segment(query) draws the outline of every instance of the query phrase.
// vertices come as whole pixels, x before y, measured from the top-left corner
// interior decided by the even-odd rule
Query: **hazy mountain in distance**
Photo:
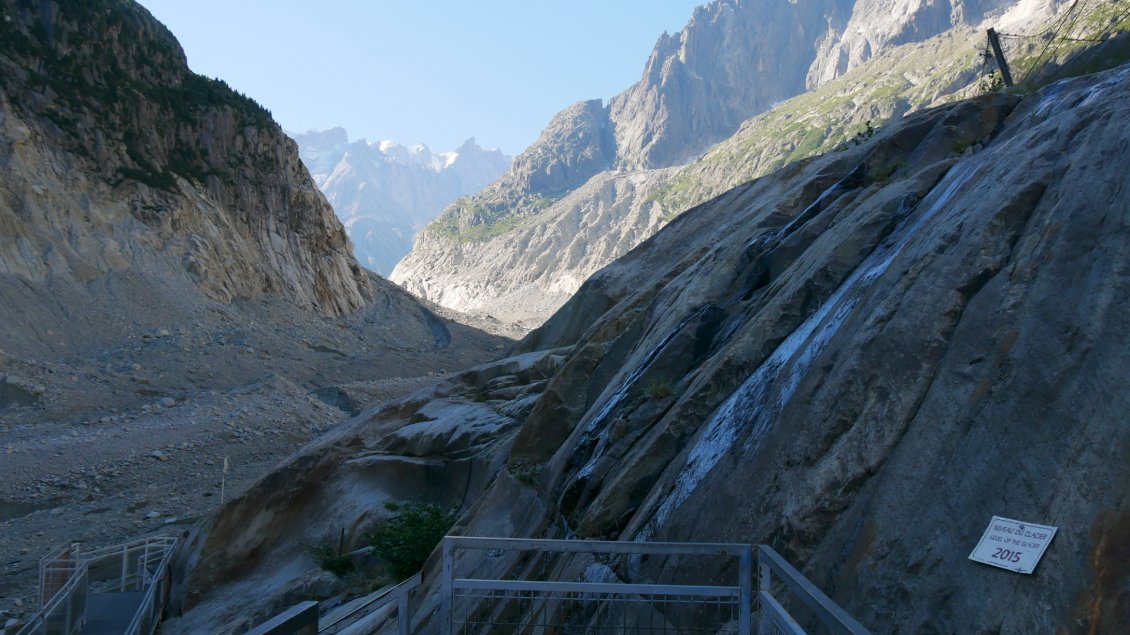
[[[299,145],[300,155],[320,188],[333,206],[354,244],[356,257],[364,266],[386,276],[411,248],[414,235],[458,197],[477,192],[505,172],[512,160],[497,149],[482,149],[472,137],[455,150],[436,154],[422,144],[410,147],[391,141],[368,142],[361,138],[351,142],[344,128],[337,127],[326,131],[314,131],[292,135]]]

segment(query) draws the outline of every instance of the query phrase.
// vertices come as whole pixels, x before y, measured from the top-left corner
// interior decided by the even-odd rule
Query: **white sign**
[[[1056,527],[1040,525],[994,516],[969,558],[975,561],[995,566],[1019,573],[1031,574],[1034,570],[1057,531]]]

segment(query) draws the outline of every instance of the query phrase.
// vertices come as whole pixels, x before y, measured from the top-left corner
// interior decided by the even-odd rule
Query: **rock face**
[[[497,150],[483,150],[472,137],[454,151],[434,154],[424,145],[409,148],[390,141],[369,143],[364,140],[349,141],[345,130],[336,128],[331,130],[293,135],[303,160],[317,184],[332,205],[353,243],[355,256],[364,266],[385,276],[389,275],[397,263],[411,248],[414,235],[457,198],[477,192],[504,173],[510,165],[510,159]]]
[[[185,282],[222,303],[270,292],[288,296],[298,305],[332,316],[355,310],[373,296],[367,277],[353,258],[347,236],[298,159],[295,147],[261,107],[218,82],[189,72],[181,49],[168,31],[137,5],[115,2],[84,4],[5,2],[0,54],[0,149],[6,169],[0,188],[0,227],[7,238],[0,247],[1,295],[14,306],[32,304],[43,289],[69,304],[106,279],[123,279],[139,297],[152,293],[148,301],[176,303]]]
[[[646,64],[641,80],[610,101],[610,118],[615,129],[619,165],[630,168],[665,167],[682,164],[732,133],[742,121],[806,89],[804,72],[818,55],[813,43],[823,36],[831,23],[847,18],[853,8],[851,0],[818,0],[806,2],[779,2],[772,0],[719,0],[696,8],[688,25],[677,35],[662,34]]]
[[[1058,0],[856,0],[845,22],[839,15],[829,18],[829,31],[819,40],[817,58],[809,69],[807,83],[810,88],[830,81],[865,62],[879,52],[891,46],[921,41],[944,32],[957,25],[977,25],[989,15],[999,15],[1010,9],[1016,13],[1010,19],[1046,17],[1066,3]]]
[[[113,545],[143,533],[181,530],[163,523],[207,513],[216,506],[219,467],[232,459],[225,492],[232,495],[318,433],[335,425],[372,396],[398,394],[434,382],[443,369],[461,369],[499,355],[508,342],[454,323],[354,261],[348,238],[288,139],[262,108],[221,83],[192,74],[174,37],[141,7],[125,0],[45,1],[0,1],[0,520],[0,540],[6,554],[0,565],[0,614],[18,618],[35,609],[37,559],[57,544]]]
[[[482,492],[505,462],[502,450],[564,360],[565,350],[521,355],[470,369],[439,385],[366,412],[317,441],[226,506],[223,513],[196,529],[188,557],[192,567],[180,603],[186,615],[161,626],[168,633],[242,632],[310,594],[311,585],[320,575],[306,546],[324,543],[344,528],[347,549],[361,548],[373,523],[389,514],[385,503],[424,500],[443,506],[455,505]],[[232,585],[245,590],[233,604]],[[254,566],[245,567],[247,554],[256,553]]]
[[[602,107],[598,101],[580,102],[558,115],[535,144],[517,159],[511,171],[479,194],[456,202],[422,233],[413,250],[392,274],[392,280],[419,295],[460,311],[486,312],[505,320],[534,323],[547,317],[573,285],[637,244],[631,241],[611,250],[589,243],[594,237],[572,234],[559,218],[579,215],[587,219],[572,225],[611,228],[612,235],[641,241],[686,207],[655,209],[654,200],[685,201],[687,195],[669,196],[653,184],[672,175],[654,171],[686,163],[739,130],[743,122],[808,89],[821,87],[897,45],[920,42],[960,25],[971,25],[1011,8],[1030,21],[1047,17],[1062,1],[1009,0],[925,2],[918,0],[819,0],[800,2],[718,0],[698,8],[681,33],[661,36],[639,81]],[[860,117],[863,105],[848,102],[849,120],[826,118],[787,137],[793,146],[768,159],[765,163],[811,155],[825,141],[849,139],[865,119],[885,119],[935,102],[910,100],[910,95],[933,85],[935,93],[952,95],[975,81],[979,62],[963,48],[953,59],[930,59],[903,75],[890,74],[875,112]],[[591,199],[584,205],[571,195],[593,178],[652,183],[648,188],[620,188],[633,196],[642,193],[646,200]],[[530,271],[510,269],[552,253],[564,243],[593,255],[583,260],[572,258]],[[634,210],[608,219],[594,219],[611,209]],[[736,183],[733,178],[711,183],[720,192]],[[782,136],[753,130],[750,137],[776,139]],[[843,99],[830,90],[825,95],[834,102]],[[516,297],[529,303],[516,308]]]
[[[469,240],[452,243],[430,232],[423,232],[402,268],[415,268],[416,277],[401,279],[398,268],[392,277],[410,291],[444,306],[457,306],[463,311],[495,316],[528,330],[537,327],[579,288],[588,272],[595,271],[655,232],[663,224],[662,207],[650,198],[672,173],[671,169],[634,172],[602,172],[537,215],[501,235],[484,242]],[[425,254],[432,254],[437,258],[425,267],[419,259]]]
[[[467,491],[456,531],[464,534],[770,543],[860,621],[877,633],[1026,632],[1117,632],[1130,622],[1130,570],[1125,566],[1130,510],[1125,412],[1130,402],[1124,380],[1130,296],[1124,273],[1130,258],[1126,148],[1130,141],[1130,66],[1057,84],[1024,97],[996,94],[917,113],[840,152],[795,163],[689,211],[597,274],[519,348],[536,360],[561,355],[544,386],[489,403],[494,412],[520,412],[496,443],[506,467]],[[333,497],[297,495],[293,509],[265,503],[285,494],[335,488],[332,469],[303,478],[297,472],[321,452],[339,452],[362,464],[382,442],[384,461],[404,460],[413,444],[391,445],[429,405],[385,408],[369,442],[313,446],[261,483],[259,497],[232,502],[215,527],[262,527],[279,514],[317,518],[341,512],[338,522],[364,524],[366,511],[350,502],[313,514]],[[993,514],[1060,527],[1035,576],[1022,576],[966,559]],[[230,571],[291,547],[289,536],[264,545],[251,533],[209,539],[197,553],[209,572]],[[679,575],[672,561],[635,564],[615,558],[603,562],[611,580],[650,582]],[[418,596],[412,632],[437,632],[435,590],[440,571],[433,556]],[[480,565],[508,577],[556,565],[501,556]],[[429,450],[433,455],[465,448],[466,433],[455,433]],[[558,562],[564,575],[580,575],[587,562]],[[223,597],[213,573],[197,589]],[[451,394],[474,392],[453,386],[434,402],[452,407]],[[468,561],[456,576],[475,577],[476,562]],[[465,397],[457,405],[469,414],[479,401]]]

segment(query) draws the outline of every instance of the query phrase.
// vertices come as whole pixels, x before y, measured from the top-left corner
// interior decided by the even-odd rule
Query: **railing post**
[[[740,576],[739,583],[740,593],[739,634],[744,635],[750,635],[752,631],[752,591],[753,567],[752,546],[747,546],[740,552]]]
[[[445,537],[442,544],[443,548],[441,600],[441,614],[440,618],[441,632],[447,635],[453,635],[453,591],[454,549],[450,537]]]
[[[66,635],[71,635],[74,631],[72,621],[73,607],[71,598],[66,598],[65,605],[65,612],[64,627]]]
[[[398,611],[399,635],[409,635],[410,631],[410,623],[411,617],[409,613],[409,591],[403,591],[398,599]]]
[[[769,565],[764,561],[759,550],[758,564],[759,572],[759,591],[771,592],[771,571]]]
[[[757,561],[758,565],[758,601],[759,631],[764,630],[766,609],[763,602],[763,594],[771,594],[771,572],[767,562],[763,558],[761,547],[759,544]]]
[[[124,592],[126,588],[126,584],[128,572],[128,543],[124,543],[122,546],[122,562],[121,567],[120,592]]]

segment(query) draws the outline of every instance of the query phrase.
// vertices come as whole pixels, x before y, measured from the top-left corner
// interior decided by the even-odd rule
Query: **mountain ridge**
[[[663,36],[648,60],[642,80],[611,100],[606,119],[596,109],[586,126],[611,131],[614,145],[603,144],[602,157],[616,156],[607,172],[614,179],[626,174],[649,174],[651,182],[669,178],[653,171],[711,154],[710,145],[746,131],[756,136],[755,122],[814,89],[828,97],[841,74],[867,78],[868,62],[878,55],[898,64],[888,51],[945,38],[952,25],[968,35],[968,57],[951,69],[954,59],[917,58],[926,66],[911,71],[909,79],[892,74],[881,79],[888,93],[877,98],[870,112],[863,114],[868,104],[850,104],[832,116],[788,135],[766,164],[804,157],[865,132],[865,119],[880,122],[939,101],[940,94],[955,100],[969,94],[965,87],[976,83],[979,60],[972,28],[959,25],[1009,13],[1011,24],[1037,24],[1065,3],[1056,1],[1018,0],[944,4],[904,0],[889,2],[861,0],[817,3],[715,2],[698,9],[681,34]],[[458,310],[483,312],[531,325],[548,316],[561,302],[558,280],[582,280],[599,268],[599,259],[588,259],[580,269],[566,263],[551,272],[510,270],[509,264],[524,261],[513,249],[546,251],[563,242],[585,250],[586,239],[571,235],[569,227],[627,222],[635,225],[615,229],[620,235],[644,237],[700,199],[670,191],[691,184],[697,191],[705,185],[675,182],[645,188],[642,199],[611,202],[600,197],[582,205],[563,202],[563,195],[534,193],[514,170],[477,195],[456,202],[421,234],[416,246],[390,278],[416,294]],[[546,136],[525,152],[547,160],[578,148],[549,142]],[[627,251],[633,243],[613,250],[600,249],[606,263]],[[546,129],[558,137],[569,136],[559,117]],[[707,172],[693,178],[724,178],[725,182],[709,191],[719,192],[736,181]],[[612,208],[632,210],[613,219],[594,218]],[[951,39],[948,46],[929,45],[952,56],[960,56]],[[572,218],[577,212],[589,219],[580,223],[558,223],[559,218]],[[829,58],[840,58],[840,44],[852,53],[829,67]],[[940,82],[934,96],[922,101],[932,81]],[[514,308],[517,297],[530,299],[526,309]],[[776,132],[761,136],[776,140]],[[755,174],[744,170],[741,179]]]

